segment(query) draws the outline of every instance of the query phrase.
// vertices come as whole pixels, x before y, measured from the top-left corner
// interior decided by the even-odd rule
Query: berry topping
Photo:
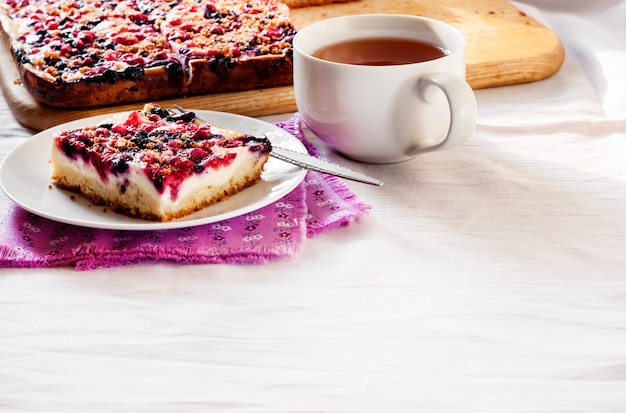
[[[223,136],[211,125],[196,121],[194,112],[187,112],[181,115],[174,115],[168,111],[157,106],[150,106],[149,110],[133,111],[119,121],[76,130],[61,132],[55,135],[54,142],[60,150],[72,159],[81,159],[95,168],[103,181],[107,182],[111,174],[120,176],[128,172],[132,163],[141,167],[158,192],[162,193],[169,188],[172,199],[176,199],[181,183],[194,174],[202,173],[209,169],[218,169],[229,165],[237,158],[237,152],[228,149],[246,147],[249,151],[265,153],[271,151],[271,145],[267,139],[244,135],[232,138]]]

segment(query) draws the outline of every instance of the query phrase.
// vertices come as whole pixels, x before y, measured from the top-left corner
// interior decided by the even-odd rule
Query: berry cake
[[[158,221],[166,221],[181,217],[225,199],[260,180],[262,172],[271,152],[271,143],[265,138],[259,138],[198,121],[192,112],[177,116],[154,104],[146,104],[143,109],[113,117],[103,123],[79,129],[59,132],[54,135],[51,147],[51,177],[56,186],[83,194],[94,204],[108,206],[117,212],[134,217]]]
[[[158,98],[191,94],[201,94],[284,85],[292,82],[292,41],[296,31],[289,18],[289,7],[277,0],[0,0],[0,21],[18,66],[23,85],[38,100],[51,106],[80,108],[134,101],[151,101]]]

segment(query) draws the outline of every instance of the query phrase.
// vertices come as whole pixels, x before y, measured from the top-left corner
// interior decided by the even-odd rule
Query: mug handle
[[[424,76],[418,81],[418,89],[421,97],[427,101],[426,92],[429,87],[434,86],[440,89],[444,94],[447,100],[450,112],[450,125],[446,136],[442,141],[435,145],[427,147],[415,148],[415,154],[420,153],[451,148],[460,144],[467,140],[473,133],[475,129],[477,113],[477,108],[475,96],[472,89],[466,81],[460,77],[449,73],[437,73]]]

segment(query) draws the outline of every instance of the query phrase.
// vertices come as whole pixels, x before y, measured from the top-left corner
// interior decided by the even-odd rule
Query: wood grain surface
[[[297,29],[323,19],[346,15],[373,13],[394,13],[420,15],[443,20],[459,28],[467,38],[467,81],[475,89],[538,81],[550,76],[558,71],[564,59],[564,48],[557,36],[547,28],[505,0],[485,0],[469,2],[465,0],[361,0],[352,2],[292,9],[291,15]],[[39,104],[23,87],[6,41],[0,41],[0,85],[7,101],[17,120],[24,125],[35,130],[42,130],[69,121],[89,116],[135,109],[142,106],[141,102],[106,107],[77,110],[58,109]],[[168,106],[177,103],[188,108],[204,109],[236,113],[249,116],[260,116],[297,111],[292,86],[275,88],[158,100],[161,105]]]

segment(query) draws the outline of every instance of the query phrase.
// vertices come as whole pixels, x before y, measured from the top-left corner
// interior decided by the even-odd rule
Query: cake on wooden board
[[[136,101],[150,101],[164,97],[211,93],[286,85],[292,82],[292,41],[296,31],[289,19],[289,7],[277,0],[173,0],[0,0],[0,23],[6,33],[24,85],[40,102],[57,107],[82,108]]]

